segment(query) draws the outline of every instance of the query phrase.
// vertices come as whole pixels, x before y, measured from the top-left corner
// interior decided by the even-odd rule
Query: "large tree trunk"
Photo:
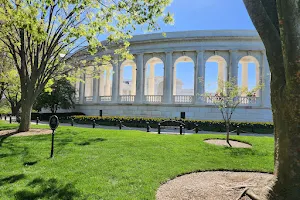
[[[298,200],[300,197],[300,131],[299,114],[300,103],[298,94],[290,93],[287,90],[284,94],[282,101],[277,101],[275,105],[274,99],[278,99],[278,96],[272,94],[273,115],[276,135],[275,139],[277,139],[276,143],[275,151],[277,151],[275,154],[275,169],[274,173],[277,177],[277,181],[276,181],[272,191],[270,193],[269,199],[282,200]]]
[[[24,132],[29,131],[30,127],[31,119],[31,114],[33,103],[30,101],[26,101],[26,100],[22,102],[22,107],[21,105],[22,110],[21,115],[21,119],[19,129],[18,131],[20,132]]]
[[[251,18],[265,45],[268,59],[272,76],[271,79],[271,94],[272,108],[275,131],[275,169],[274,173],[278,178],[269,196],[269,200],[298,200],[300,197],[300,36],[300,19],[300,0],[244,0],[246,7]]]
[[[277,4],[281,41],[282,46],[283,64],[281,68],[283,72],[281,76],[284,76],[285,80],[285,85],[271,85],[273,113],[276,136],[277,141],[276,142],[277,158],[275,164],[275,173],[277,176],[277,180],[270,195],[270,199],[295,200],[300,198],[300,36],[300,19],[300,0],[276,0]],[[275,91],[282,91],[281,96],[278,96]]]

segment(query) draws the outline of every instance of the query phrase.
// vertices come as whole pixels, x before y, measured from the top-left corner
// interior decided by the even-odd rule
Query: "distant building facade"
[[[109,69],[99,75],[100,79],[85,75],[81,76],[85,81],[76,83],[77,90],[75,111],[79,111],[89,115],[98,115],[100,109],[104,115],[113,116],[170,117],[180,117],[180,112],[185,112],[187,118],[205,120],[221,120],[220,112],[204,94],[208,92],[205,86],[206,62],[214,62],[218,64],[218,70],[214,73],[217,78],[226,81],[232,78],[238,79],[238,68],[241,67],[242,79],[237,81],[244,87],[248,88],[248,67],[251,62],[255,67],[255,83],[264,86],[253,96],[241,95],[243,100],[233,116],[233,120],[242,121],[272,121],[270,98],[270,73],[264,45],[256,31],[222,30],[224,31],[192,31],[167,33],[166,38],[160,34],[135,35],[131,40],[130,52],[135,56],[135,60],[126,60],[118,64],[112,63]],[[176,77],[177,64],[181,62],[192,62],[194,67],[194,76],[190,78],[194,80],[194,87],[190,89],[184,89],[182,81]],[[124,68],[129,66],[132,70],[132,78],[128,81],[124,76]],[[155,68],[157,64],[163,66],[163,76],[155,76]],[[106,53],[112,53],[109,49]]]

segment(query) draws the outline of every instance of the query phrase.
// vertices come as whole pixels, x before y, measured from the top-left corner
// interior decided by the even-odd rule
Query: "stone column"
[[[99,93],[99,79],[97,78],[93,78],[93,103],[98,103]]]
[[[204,51],[197,51],[197,61],[195,65],[194,91],[194,93],[196,100],[195,102],[199,104],[199,103],[203,102],[201,98],[199,97],[202,95],[204,95],[205,91],[205,66],[204,55]]]
[[[123,86],[124,82],[123,84],[124,77],[123,75],[124,73],[124,67],[121,66],[119,70],[119,95],[124,95],[123,90]]]
[[[150,63],[149,74],[148,89],[148,95],[154,95],[154,91],[155,79],[155,65],[154,63]]]
[[[132,68],[132,74],[131,89],[131,95],[136,95],[136,72],[137,74],[136,66],[133,65]]]
[[[164,68],[164,80],[163,97],[163,102],[166,104],[171,104],[172,102],[172,97],[173,91],[172,93],[173,87],[172,89],[173,76],[172,71],[173,73],[172,58],[172,52],[166,52],[166,62]]]
[[[105,79],[103,70],[100,74],[99,83],[99,96],[105,96],[105,83],[104,80],[105,82],[104,78]]]
[[[271,75],[269,67],[269,64],[265,52],[262,52],[262,60],[261,67],[263,75],[263,87],[261,91],[262,91],[261,95],[262,101],[262,106],[264,107],[271,108],[271,98],[270,93],[271,95],[270,89]]]
[[[218,90],[222,90],[221,86],[222,87],[223,87],[225,79],[225,73],[224,75],[225,67],[225,62],[223,61],[219,61],[218,64]]]
[[[119,84],[120,86],[119,79],[120,81],[119,77],[120,73],[119,75],[119,67],[118,63],[114,63],[112,64],[113,66],[113,71],[112,88],[112,102],[116,103],[117,101],[118,103],[119,91]]]
[[[107,69],[105,75],[105,85],[104,92],[104,96],[111,96],[110,91],[110,78],[111,70],[109,69]]]
[[[241,62],[242,70],[242,86],[243,90],[244,90],[246,91],[242,94],[244,95],[247,95],[248,87],[248,63],[246,62]]]
[[[144,92],[144,68],[143,53],[141,53],[136,55],[137,74],[136,85],[136,92],[135,101],[136,103],[141,104],[143,102]]]
[[[174,64],[173,77],[173,95],[180,95],[178,94],[177,93],[177,89],[176,91],[177,87],[176,76],[177,71],[176,68],[176,63]]]
[[[79,104],[83,104],[84,103],[85,93],[85,84],[86,83],[82,82],[85,81],[85,74],[82,74],[81,78],[83,81],[81,81],[80,80],[79,89]]]
[[[262,82],[263,72],[263,66],[259,64],[258,65],[256,68],[256,85],[262,85],[263,81]],[[262,97],[262,88],[261,88],[256,92],[256,96],[258,97]]]
[[[229,76],[230,80],[234,79],[237,85],[238,71],[238,64],[237,55],[237,51],[230,51],[230,71]]]

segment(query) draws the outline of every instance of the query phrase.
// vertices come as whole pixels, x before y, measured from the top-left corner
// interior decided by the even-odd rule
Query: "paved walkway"
[[[267,134],[247,133],[242,133],[241,136],[251,136],[270,137],[274,137],[273,134]],[[162,129],[161,134],[179,134],[179,129]],[[96,125],[95,129],[96,128],[106,129],[119,130],[119,127],[117,126],[112,126]],[[133,130],[146,131],[146,128],[130,127],[123,126],[122,129],[123,130]],[[222,132],[204,131],[199,131],[197,134],[226,134],[226,132]],[[74,123],[74,127],[92,128],[92,124],[80,124]],[[187,135],[189,135],[196,134],[193,130],[184,130],[184,134]],[[158,132],[157,128],[150,128],[150,133],[158,134]],[[48,125],[48,122],[46,121],[41,121],[40,120],[39,125]],[[71,124],[69,123],[60,123],[59,126],[71,126]],[[36,124],[36,121],[32,121],[31,124]],[[236,133],[231,133],[231,135],[236,135]],[[7,121],[9,121],[9,118],[7,118]]]

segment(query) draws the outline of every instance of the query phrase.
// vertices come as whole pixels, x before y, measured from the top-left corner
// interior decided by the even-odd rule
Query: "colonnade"
[[[151,104],[156,103],[161,104],[210,104],[204,99],[205,89],[205,78],[206,62],[218,62],[218,71],[215,75],[220,79],[226,81],[232,78],[238,79],[238,69],[239,63],[242,68],[242,73],[241,86],[247,88],[248,86],[248,62],[256,63],[256,83],[265,85],[257,92],[255,106],[262,106],[269,103],[269,83],[270,79],[269,75],[269,69],[265,53],[264,51],[247,51],[239,50],[217,51],[205,50],[183,51],[171,51],[155,52],[134,53],[135,59],[131,61],[126,61],[118,63],[112,63],[109,69],[105,73],[101,73],[99,79],[95,77],[89,87],[84,86],[88,83],[86,74],[81,76],[86,82],[80,82],[79,88],[78,104],[92,103],[96,104],[105,102],[108,103],[114,103]],[[181,95],[176,93],[176,64],[182,61],[194,62],[194,95]],[[164,66],[163,87],[163,95],[156,95],[154,91],[155,85],[155,64],[162,62]],[[131,91],[130,95],[124,95],[123,90],[123,84],[124,80],[123,75],[125,66],[131,66],[132,70]],[[149,67],[148,77],[146,77],[146,68]],[[86,90],[90,90],[89,94]],[[249,102],[244,104],[250,104]]]

